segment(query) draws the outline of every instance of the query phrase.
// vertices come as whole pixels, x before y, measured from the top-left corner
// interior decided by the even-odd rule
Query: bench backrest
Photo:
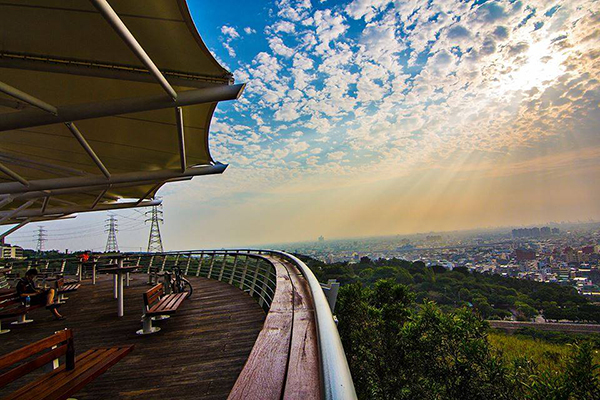
[[[56,287],[57,289],[61,289],[64,285],[64,278],[60,278],[56,280]]]
[[[70,370],[74,369],[75,363],[75,355],[73,341],[73,335],[71,329],[66,329],[51,336],[19,349],[0,357],[0,372],[8,368],[14,366],[12,369],[0,373],[0,388],[41,367],[64,355],[66,356],[66,370]],[[20,363],[42,352],[39,356],[28,361]]]
[[[2,288],[6,288],[10,287],[10,285],[6,276],[4,273],[0,273],[0,289]]]
[[[163,285],[161,282],[144,293],[143,297],[144,299],[144,303],[147,308],[148,309],[152,307],[155,303],[159,301],[164,292]]]
[[[20,304],[22,303],[22,299],[15,293],[0,294],[0,309],[3,309],[16,304]]]

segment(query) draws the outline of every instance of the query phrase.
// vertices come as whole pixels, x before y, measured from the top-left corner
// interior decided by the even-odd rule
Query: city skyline
[[[158,192],[164,200],[165,224],[161,228],[166,249],[214,247],[300,241],[319,237],[358,237],[472,229],[479,227],[540,224],[547,221],[600,219],[600,138],[597,133],[600,120],[600,86],[598,79],[599,4],[589,1],[494,1],[469,3],[437,0],[425,3],[378,0],[331,1],[215,2],[197,0],[189,2],[197,28],[216,58],[234,74],[237,82],[248,82],[240,101],[218,105],[211,127],[210,142],[213,159],[231,164],[223,175],[200,177],[184,184],[171,184]],[[106,214],[80,216],[73,220],[45,224],[48,230],[102,225]],[[70,246],[85,248],[103,247],[105,236],[69,240]],[[119,239],[133,248],[148,231],[141,229]],[[37,229],[34,223],[14,237]]]

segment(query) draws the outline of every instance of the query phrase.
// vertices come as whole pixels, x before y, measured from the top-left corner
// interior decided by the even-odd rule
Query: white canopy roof
[[[9,0],[0,4],[0,225],[65,216],[71,213],[154,204],[143,200],[153,197],[160,186],[169,181],[187,179],[197,175],[222,172],[227,166],[214,162],[209,152],[208,133],[212,114],[218,101],[238,98],[244,85],[233,85],[232,75],[218,64],[203,43],[194,26],[185,0],[112,0],[110,4],[105,0]],[[122,198],[137,199],[129,203],[115,202]]]

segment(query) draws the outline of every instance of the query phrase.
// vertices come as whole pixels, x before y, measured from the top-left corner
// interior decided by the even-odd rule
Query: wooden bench
[[[67,399],[98,377],[133,350],[134,345],[120,347],[91,349],[76,357],[75,356],[72,331],[68,328],[51,336],[0,357],[0,381],[0,388],[45,365],[55,365],[55,361],[65,355],[65,363],[51,372],[40,377],[4,398],[4,400],[14,399],[25,400],[42,399],[51,400]]]
[[[17,321],[12,322],[13,325],[31,323],[33,320],[27,318],[27,313],[35,309],[42,307],[42,305],[32,305],[28,307],[22,304],[22,299],[15,293],[0,295],[0,334],[4,334],[11,331],[8,329],[2,329],[1,322],[4,319],[14,318],[17,317]]]
[[[140,334],[149,334],[158,332],[161,328],[152,326],[152,321],[155,320],[168,318],[170,314],[172,314],[176,312],[188,295],[189,292],[175,293],[164,295],[164,291],[163,284],[161,283],[146,291],[143,295],[144,304],[142,320],[143,328],[135,333]]]
[[[64,294],[78,290],[82,285],[78,283],[66,283],[64,278],[59,278],[61,279],[56,280],[57,300],[60,303],[64,303],[68,298]]]

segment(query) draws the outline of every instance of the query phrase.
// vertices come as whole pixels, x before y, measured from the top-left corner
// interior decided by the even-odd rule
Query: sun
[[[511,58],[505,62],[505,70],[510,70],[502,78],[498,80],[498,94],[504,95],[509,92],[526,91],[535,88],[541,89],[548,86],[566,71],[566,67],[563,64],[567,56],[560,51],[552,50],[552,41],[548,39],[544,39],[537,42],[528,44],[528,49],[520,55]]]

